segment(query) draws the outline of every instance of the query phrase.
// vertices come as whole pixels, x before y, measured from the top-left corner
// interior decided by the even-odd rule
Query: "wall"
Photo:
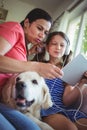
[[[34,7],[25,3],[21,2],[17,0],[4,0],[4,8],[8,10],[8,15],[7,13],[6,21],[18,21],[19,22],[24,19],[27,13],[33,8],[34,8]],[[0,7],[1,5],[1,0],[0,1]]]
[[[24,18],[28,12],[34,8],[36,7],[34,6],[39,7],[37,6],[39,3],[37,3],[37,5],[34,4],[36,3],[32,3],[32,1],[29,2],[29,4],[25,2],[23,2],[19,0],[2,0],[5,1],[4,2],[4,8],[7,9],[8,9],[8,14],[6,20],[7,21],[11,20],[15,21],[19,21],[19,22],[24,19]],[[56,8],[53,7],[55,6],[52,7],[52,5],[51,5],[50,4],[49,9],[45,9],[46,10],[50,10],[49,12],[52,16],[54,20],[54,22],[56,18],[61,15],[62,11],[63,13],[65,9],[66,10],[70,5],[73,5],[71,4],[75,2],[79,0],[72,0],[74,1],[70,0],[66,0],[62,2],[60,0],[60,4],[56,5],[58,6],[56,10]],[[53,10],[55,11],[51,12],[50,8],[50,5],[52,8],[54,8]],[[43,9],[47,6],[44,7],[42,4],[41,7],[42,9],[43,7]],[[1,1],[3,1],[1,0],[0,1],[0,7],[1,5]],[[39,2],[39,0],[37,1]],[[30,4],[31,2],[32,4]],[[40,8],[40,5],[39,6]]]
[[[59,6],[58,4],[58,9],[56,9],[54,14],[53,15],[54,20],[55,19],[59,16],[65,11],[66,11],[68,7],[74,3],[74,1],[79,1],[77,0],[67,0],[67,3],[66,0],[62,2],[61,1]]]
[[[8,14],[6,20],[7,21],[11,20],[15,21],[19,21],[23,20],[26,15],[31,9],[35,7],[35,4],[30,4],[22,2],[18,0],[4,0],[4,8],[7,9],[8,9]],[[66,9],[69,5],[73,3],[73,1],[71,0],[67,0],[67,2],[65,1],[61,2],[61,0],[59,5],[58,3],[58,7],[56,11],[56,9],[54,9],[54,13],[52,12],[48,12],[53,15],[52,16],[54,20],[65,10],[66,10]],[[44,5],[41,5],[41,8],[44,8],[46,8],[42,6]],[[1,1],[3,0],[0,0],[0,3],[1,5]],[[50,6],[49,7],[50,9]]]

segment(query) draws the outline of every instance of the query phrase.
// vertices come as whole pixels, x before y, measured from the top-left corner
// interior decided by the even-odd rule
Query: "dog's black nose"
[[[26,84],[23,82],[17,82],[16,84],[16,88],[17,90],[21,90],[26,87]]]
[[[24,90],[26,86],[26,84],[24,82],[20,81],[16,83],[16,98],[23,99],[24,99]]]

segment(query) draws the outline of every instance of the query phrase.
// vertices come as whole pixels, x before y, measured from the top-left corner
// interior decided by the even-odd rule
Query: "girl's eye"
[[[54,42],[50,43],[53,45],[57,45],[57,43],[52,43]]]
[[[64,45],[61,45],[62,48]]]
[[[61,44],[61,47],[65,47],[65,45],[63,44]]]

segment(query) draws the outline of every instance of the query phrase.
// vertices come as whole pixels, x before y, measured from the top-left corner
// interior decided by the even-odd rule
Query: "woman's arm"
[[[3,73],[18,73],[26,71],[35,71],[37,72],[42,76],[46,78],[51,78],[60,77],[61,79],[62,75],[62,71],[57,67],[51,64],[41,63],[42,62],[37,62],[27,61],[29,62],[24,61],[20,61],[4,56],[0,55],[0,72]]]
[[[57,67],[53,65],[39,62],[34,62],[30,61],[26,62],[28,61],[21,61],[14,59],[11,58],[4,55],[12,48],[12,47],[10,43],[6,40],[4,38],[0,37],[0,73],[20,73],[26,71],[35,71],[39,73],[40,75],[46,78],[51,78],[60,77],[60,79],[62,75],[62,71]]]

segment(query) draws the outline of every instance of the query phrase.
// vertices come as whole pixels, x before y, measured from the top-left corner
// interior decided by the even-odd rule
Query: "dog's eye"
[[[37,80],[33,79],[35,80],[32,80],[33,85],[34,84],[38,84]]]
[[[17,83],[20,79],[18,76],[16,79],[16,81]]]

